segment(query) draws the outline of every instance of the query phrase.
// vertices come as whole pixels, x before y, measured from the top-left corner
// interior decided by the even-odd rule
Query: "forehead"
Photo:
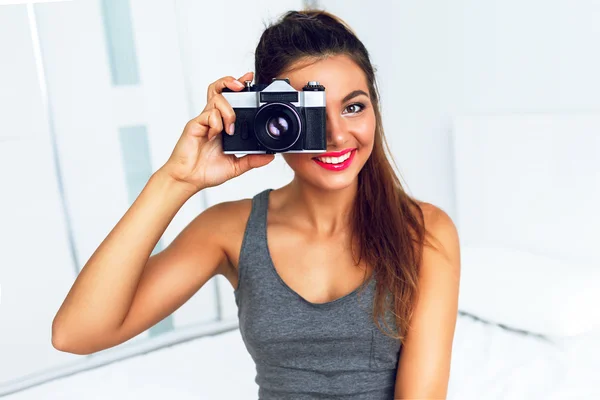
[[[317,81],[325,87],[328,99],[341,99],[351,91],[361,89],[368,93],[368,88],[365,75],[361,68],[351,59],[345,55],[336,55],[314,62],[315,59],[299,61],[291,65],[289,69],[280,74],[279,78],[290,78],[290,83],[296,90],[300,90],[310,81]]]

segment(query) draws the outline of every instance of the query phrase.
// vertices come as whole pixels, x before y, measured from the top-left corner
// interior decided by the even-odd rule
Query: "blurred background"
[[[30,398],[62,398],[76,390],[65,378],[134,358],[145,357],[200,338],[237,332],[237,311],[230,283],[220,275],[206,284],[191,300],[159,324],[120,346],[88,356],[61,353],[51,346],[51,322],[81,268],[139,194],[152,173],[166,162],[186,122],[204,109],[206,87],[224,75],[240,76],[253,68],[253,52],[264,26],[291,8],[320,7],[337,14],[351,25],[369,50],[377,71],[386,134],[406,190],[418,199],[440,206],[459,224],[459,167],[475,172],[478,166],[457,164],[455,127],[474,127],[468,121],[457,126],[459,116],[521,116],[592,115],[600,110],[600,3],[591,0],[417,1],[292,0],[222,1],[169,0],[74,0],[0,5],[0,321],[0,396],[13,394],[15,398],[52,382],[63,382],[60,393],[56,387]],[[276,188],[290,181],[292,172],[279,155],[271,165],[195,195],[181,209],[153,251],[158,253],[203,209],[218,202],[252,196],[267,187]],[[552,149],[547,154],[571,144],[572,154],[587,156],[585,185],[577,188],[584,198],[570,200],[587,204],[586,210],[596,210],[589,199],[597,199],[599,172],[589,168],[599,157],[598,119],[592,116],[574,129],[566,122],[559,131],[574,134]],[[209,355],[209,349],[201,353],[184,379],[205,385],[210,369],[221,368],[224,374],[230,370],[236,352],[248,370],[244,377],[232,372],[236,387],[253,388],[253,366],[240,341],[230,347],[211,346],[216,362],[206,366],[200,359]],[[582,239],[571,248],[560,247],[558,236],[542,245],[553,255],[597,263],[593,247],[599,235],[588,225],[568,225],[575,220],[564,220],[564,229],[574,229]],[[518,165],[501,155],[522,143],[516,133],[506,132],[506,141],[494,142],[499,166],[518,171]],[[97,381],[98,386],[110,385],[110,379],[128,379],[127,388],[140,386],[129,367]],[[156,378],[145,376],[144,384],[157,394]],[[158,376],[173,374],[172,366],[164,361]],[[504,185],[497,193],[526,196]],[[539,210],[539,204],[528,203],[523,215]],[[179,384],[162,382],[172,395]],[[531,236],[531,232],[513,225],[522,236]],[[598,221],[597,214],[586,213],[588,222]],[[575,176],[564,175],[563,184]],[[194,355],[190,347],[183,354]]]

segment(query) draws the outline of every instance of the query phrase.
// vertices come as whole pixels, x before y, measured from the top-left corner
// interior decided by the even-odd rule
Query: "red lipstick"
[[[317,157],[339,157],[355,149],[353,148],[349,148],[341,151],[328,152],[324,153],[320,153]]]
[[[340,171],[346,169],[351,163],[353,159],[356,152],[354,147],[353,149],[346,149],[342,151],[338,152],[331,152],[323,154],[313,158],[313,161],[317,163],[317,164],[325,169],[335,171]],[[347,152],[351,152],[348,158],[342,162],[334,164],[332,163],[327,163],[319,160],[317,157],[338,157],[342,155],[349,153]]]

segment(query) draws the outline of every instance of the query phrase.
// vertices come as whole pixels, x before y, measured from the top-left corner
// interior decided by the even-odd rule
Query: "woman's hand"
[[[264,166],[274,159],[274,154],[251,154],[238,158],[232,154],[224,154],[220,135],[225,126],[227,134],[232,134],[235,120],[234,110],[221,93],[225,87],[235,91],[241,91],[244,87],[243,80],[253,80],[253,72],[248,72],[237,80],[230,76],[224,77],[209,85],[207,92],[207,104],[201,114],[188,122],[169,159],[161,169],[176,181],[183,183],[194,193],[208,187],[216,186],[253,168]]]

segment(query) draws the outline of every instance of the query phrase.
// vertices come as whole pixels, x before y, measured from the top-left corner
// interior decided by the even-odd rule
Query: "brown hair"
[[[416,201],[406,194],[386,154],[384,146],[393,162],[389,146],[384,135],[374,68],[371,63],[368,51],[349,26],[339,18],[323,10],[288,11],[275,23],[267,27],[260,38],[255,54],[255,83],[267,84],[298,60],[317,60],[340,54],[349,56],[365,73],[376,118],[374,145],[371,155],[358,175],[358,193],[352,210],[352,233],[359,246],[359,262],[363,259],[373,267],[377,282],[373,313],[376,326],[383,331],[379,320],[386,310],[393,314],[396,332],[391,336],[404,342],[418,292],[418,278],[422,249],[426,233],[423,213]],[[384,325],[389,328],[388,323],[384,317]]]

